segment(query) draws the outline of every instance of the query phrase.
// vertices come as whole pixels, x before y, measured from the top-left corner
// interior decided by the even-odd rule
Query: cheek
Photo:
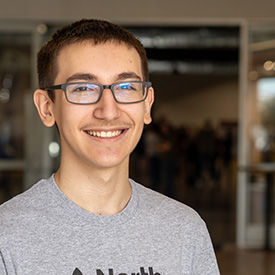
[[[71,132],[73,128],[77,126],[83,116],[82,114],[82,110],[79,108],[75,108],[79,106],[69,104],[71,103],[69,103],[64,104],[66,105],[60,106],[59,110],[56,111],[56,123],[58,126],[61,132],[60,134],[62,135],[62,132]]]
[[[144,103],[139,103],[135,105],[132,105],[126,106],[130,108],[127,111],[128,115],[129,115],[136,125],[136,126],[141,125],[143,125],[145,120],[146,113],[145,111],[145,107]]]
[[[134,114],[133,113],[134,120],[136,131],[136,138],[139,139],[142,134],[144,128],[144,124],[148,123],[147,122],[145,111],[145,109],[144,108],[140,108],[139,111]]]

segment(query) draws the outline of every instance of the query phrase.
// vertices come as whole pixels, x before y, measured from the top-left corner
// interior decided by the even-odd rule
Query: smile
[[[87,131],[87,133],[91,136],[102,138],[111,138],[119,136],[123,131],[124,130],[117,130],[115,131]]]

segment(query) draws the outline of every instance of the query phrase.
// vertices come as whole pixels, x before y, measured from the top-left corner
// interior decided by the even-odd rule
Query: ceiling
[[[239,49],[239,27],[177,27],[151,27],[127,27],[142,43],[146,50],[151,74],[159,73],[180,74],[200,74],[235,75],[238,71]]]

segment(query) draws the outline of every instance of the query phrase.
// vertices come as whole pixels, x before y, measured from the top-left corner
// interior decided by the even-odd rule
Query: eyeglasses
[[[67,101],[74,104],[83,104],[81,105],[89,104],[93,104],[97,103],[100,99],[105,88],[106,89],[110,89],[116,102],[124,104],[128,104],[141,102],[145,100],[148,93],[148,89],[152,86],[151,82],[137,81],[129,81],[125,82],[121,82],[115,83],[111,85],[102,85],[97,83],[83,82],[69,83],[58,85],[53,86],[46,89],[47,90],[56,90],[60,89],[64,91]]]

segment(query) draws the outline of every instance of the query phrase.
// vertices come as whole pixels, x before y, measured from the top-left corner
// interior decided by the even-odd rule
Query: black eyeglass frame
[[[123,82],[117,82],[110,85],[103,85],[98,83],[90,82],[76,82],[68,83],[57,85],[55,85],[45,89],[45,90],[49,91],[56,90],[63,90],[65,94],[66,100],[70,103],[80,105],[90,105],[95,104],[99,102],[105,89],[110,89],[114,98],[117,103],[124,104],[133,104],[145,101],[148,95],[148,89],[152,87],[152,83],[151,82],[143,81],[125,81]],[[92,84],[96,85],[100,87],[100,92],[97,101],[89,103],[83,103],[73,102],[68,99],[67,94],[67,89],[66,91],[67,86],[71,85],[74,84]],[[140,83],[146,85],[145,95],[143,99],[138,101],[130,102],[122,102],[118,101],[113,90],[114,86],[121,84],[125,84],[123,83]]]

